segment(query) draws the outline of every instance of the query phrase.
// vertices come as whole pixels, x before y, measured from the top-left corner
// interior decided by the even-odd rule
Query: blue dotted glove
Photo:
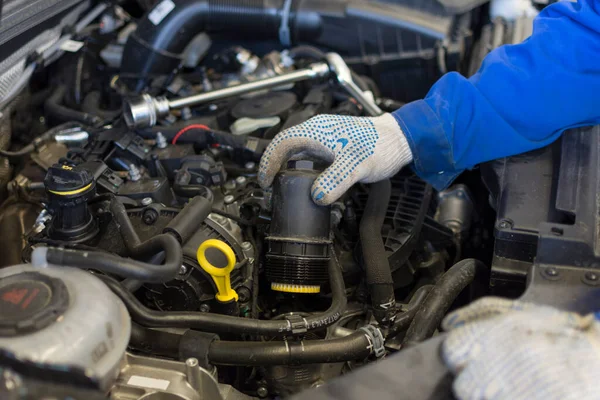
[[[564,312],[553,308],[499,298],[489,297],[477,301],[448,315],[444,321],[443,328],[450,331],[442,347],[442,355],[446,364],[456,377],[453,386],[454,395],[461,400],[491,399],[504,400],[577,400],[600,399],[600,324],[593,314],[583,316],[570,312]]]
[[[375,118],[326,115],[320,115],[278,134],[267,148],[261,160],[258,179],[262,187],[269,187],[281,166],[293,156],[296,158],[311,157],[319,158],[332,163],[314,182],[311,192],[312,197],[317,204],[326,205],[335,201],[356,182],[370,183],[391,177],[403,167],[412,161],[412,154],[408,143],[397,122],[390,113]]]

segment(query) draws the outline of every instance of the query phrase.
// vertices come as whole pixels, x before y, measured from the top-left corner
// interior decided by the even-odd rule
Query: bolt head
[[[553,267],[548,267],[546,270],[546,274],[549,276],[554,277],[558,276],[559,273],[557,269]]]
[[[185,275],[187,272],[188,271],[186,266],[185,265],[181,265],[181,266],[178,272],[179,275]]]
[[[245,163],[244,167],[246,168],[244,169],[252,170],[256,167],[256,163],[251,161],[246,163]]]
[[[247,181],[247,178],[244,176],[238,176],[236,179],[236,183],[240,185],[244,185]]]
[[[596,281],[599,279],[599,275],[595,272],[589,271],[585,273],[585,278],[590,281]]]
[[[197,359],[195,358],[188,358],[186,361],[186,365],[189,367],[195,367],[199,365],[199,363]]]
[[[234,202],[235,201],[235,197],[232,195],[227,195],[224,197],[224,201],[226,204],[230,204]]]
[[[200,307],[200,311],[206,313],[210,312],[210,306],[207,304],[201,304]]]
[[[266,387],[262,386],[260,386],[257,390],[257,395],[262,398],[263,398],[267,397],[268,393],[268,389]]]
[[[251,243],[246,241],[247,242],[242,242],[241,246],[243,250],[248,251],[252,250],[253,247]]]
[[[142,205],[147,206],[151,204],[152,204],[153,201],[152,198],[148,197],[146,197],[142,199],[141,202]]]

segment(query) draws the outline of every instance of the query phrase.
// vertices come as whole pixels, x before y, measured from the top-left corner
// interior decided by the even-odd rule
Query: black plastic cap
[[[62,281],[36,272],[25,272],[0,279],[0,337],[9,337],[37,332],[52,324],[68,309],[69,301],[69,295],[66,287]]]
[[[46,190],[59,195],[63,193],[68,196],[70,192],[81,190],[93,183],[93,174],[85,168],[75,167],[67,165],[61,165],[57,164],[48,169],[44,182]]]

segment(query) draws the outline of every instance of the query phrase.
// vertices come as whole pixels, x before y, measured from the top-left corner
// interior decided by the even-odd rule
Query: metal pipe
[[[315,63],[306,68],[281,75],[256,81],[199,94],[171,100],[161,97],[153,98],[147,94],[140,97],[130,100],[124,104],[124,114],[127,124],[132,128],[138,128],[147,127],[155,125],[159,118],[166,116],[171,109],[176,109],[193,106],[231,97],[237,96],[261,90],[270,89],[288,84],[317,78],[326,77],[330,72],[329,66],[325,63]]]
[[[357,101],[370,116],[378,116],[383,114],[383,112],[376,104],[372,96],[361,90],[353,80],[351,70],[340,55],[336,53],[327,53],[326,58],[330,68],[335,75],[339,84],[347,91],[349,95],[356,99]]]

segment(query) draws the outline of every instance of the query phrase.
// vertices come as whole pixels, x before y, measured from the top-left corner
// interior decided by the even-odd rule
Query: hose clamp
[[[296,335],[305,334],[308,330],[308,324],[306,319],[297,314],[289,314],[291,315],[286,315],[285,319],[287,320],[289,325],[289,329],[292,334]]]
[[[285,0],[285,2],[282,11],[282,15],[281,24],[279,30],[279,39],[282,45],[286,47],[291,46],[291,37],[289,24],[289,20],[292,3],[292,0]]]
[[[366,325],[366,326],[359,328],[365,332],[370,344],[371,349],[374,355],[378,358],[382,357],[385,353],[385,348],[384,344],[385,340],[380,330],[372,325]]]

